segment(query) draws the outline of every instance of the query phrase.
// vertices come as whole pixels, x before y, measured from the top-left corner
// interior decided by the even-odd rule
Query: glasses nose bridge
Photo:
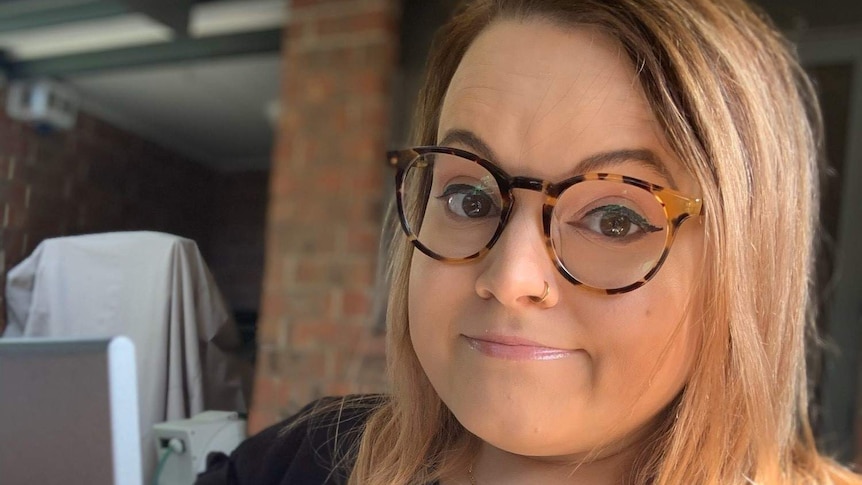
[[[520,189],[539,193],[546,197],[549,193],[550,183],[541,179],[529,177],[518,176],[509,178],[507,181],[512,199],[512,208],[514,208],[515,202],[515,198],[513,193],[514,189]],[[505,216],[501,223],[502,223],[501,231],[509,225],[514,211],[509,211]],[[543,223],[540,220],[540,225]],[[542,232],[541,227],[539,232]]]
[[[552,184],[544,180],[536,178],[518,176],[508,179],[509,189],[510,195],[514,189],[519,189],[538,192],[544,196],[546,201],[551,194]],[[514,204],[514,194],[511,194],[513,206]],[[507,221],[503,221],[505,226]]]
[[[512,204],[502,220],[498,235],[501,236],[505,232],[509,232],[504,230],[512,225],[513,221],[515,202],[514,190],[519,189],[541,193],[543,202],[548,195],[552,183],[536,178],[518,176],[506,179]],[[523,214],[523,219],[516,224],[526,225],[531,226],[535,221],[532,214]],[[543,223],[542,214],[538,221],[539,235],[536,237],[544,237]],[[524,244],[528,239],[532,241],[532,238],[517,238],[518,244]],[[496,237],[488,248],[489,251],[503,237],[499,239]],[[533,252],[517,251],[516,254],[522,256]],[[543,248],[540,252],[544,254],[546,252],[544,243],[539,243]],[[535,241],[528,243],[535,244]]]
[[[514,177],[509,181],[511,189],[521,189],[539,192],[545,194],[547,193],[547,189],[550,184],[544,180],[528,177],[522,177]]]

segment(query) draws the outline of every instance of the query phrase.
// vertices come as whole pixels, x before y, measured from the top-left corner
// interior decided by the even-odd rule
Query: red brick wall
[[[172,233],[196,240],[206,257],[211,215],[213,171],[85,114],[81,114],[74,130],[41,135],[28,126],[11,120],[0,109],[0,289],[0,330],[5,327],[5,306],[2,299],[5,292],[5,273],[27,256],[45,238],[86,233],[125,230],[154,230]],[[5,100],[5,93],[0,90],[0,99]]]
[[[293,0],[283,53],[282,119],[271,174],[262,316],[258,332],[258,364],[250,432],[255,432],[319,395],[383,390],[383,337],[374,334],[372,311],[374,276],[383,202],[383,163],[390,104],[390,83],[396,59],[398,1],[394,0]]]

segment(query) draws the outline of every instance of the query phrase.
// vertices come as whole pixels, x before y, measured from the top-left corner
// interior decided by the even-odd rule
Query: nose
[[[504,305],[514,308],[534,306],[549,307],[554,306],[559,298],[556,270],[548,255],[541,220],[541,204],[535,200],[540,197],[530,197],[530,201],[518,201],[502,234],[488,254],[482,259],[482,270],[477,278],[475,286],[477,294],[484,299],[494,298]]]

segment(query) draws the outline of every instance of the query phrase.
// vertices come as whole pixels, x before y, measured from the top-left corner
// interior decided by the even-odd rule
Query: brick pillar
[[[357,392],[379,392],[383,390],[383,346],[372,314],[375,266],[384,199],[384,153],[387,138],[391,80],[396,62],[398,1],[394,0],[293,0],[283,48],[282,112],[270,183],[264,284],[258,341],[259,349],[253,408],[248,431],[253,433],[295,411],[300,406],[319,396]]]

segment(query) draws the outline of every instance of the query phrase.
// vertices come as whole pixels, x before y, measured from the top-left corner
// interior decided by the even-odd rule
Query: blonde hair
[[[692,374],[684,390],[662,414],[661,433],[639,459],[630,477],[631,483],[809,484],[860,483],[859,478],[817,452],[809,423],[805,355],[806,334],[812,329],[811,285],[818,211],[818,162],[820,150],[820,114],[809,82],[788,44],[770,23],[741,0],[476,0],[464,6],[438,34],[432,49],[416,115],[415,143],[434,145],[445,91],[467,48],[481,31],[496,19],[544,19],[566,27],[592,25],[617,38],[637,68],[639,80],[673,151],[701,188],[706,209],[703,225],[707,258],[702,285],[702,339]],[[439,399],[420,366],[410,340],[407,314],[407,287],[412,248],[398,229],[392,242],[390,277],[392,290],[388,310],[388,370],[392,395],[371,416],[359,442],[350,484],[391,484],[427,483],[465,469],[478,447],[478,438],[466,432]]]

